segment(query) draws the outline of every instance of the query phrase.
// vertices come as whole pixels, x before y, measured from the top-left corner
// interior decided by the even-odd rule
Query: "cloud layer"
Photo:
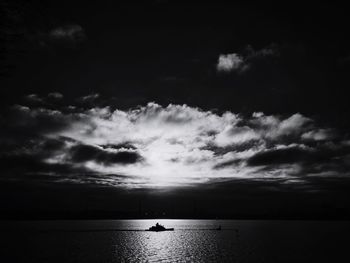
[[[323,176],[346,177],[350,162],[350,141],[343,135],[330,127],[320,127],[314,120],[299,113],[288,116],[265,115],[261,112],[256,112],[249,116],[228,112],[220,114],[185,105],[170,104],[164,107],[156,103],[151,102],[146,105],[127,110],[123,110],[94,106],[87,108],[69,105],[61,105],[56,107],[51,103],[49,107],[44,104],[37,106],[14,105],[10,111],[10,115],[1,119],[3,128],[0,135],[1,150],[0,154],[1,162],[8,164],[3,167],[3,178],[22,178],[29,175],[35,175],[50,181],[65,181],[77,183],[89,183],[129,187],[185,186],[236,179],[279,180],[292,184],[306,182],[310,177]],[[46,102],[53,98],[60,98],[64,95],[51,93],[46,99],[33,94],[27,98]],[[84,100],[85,96],[76,101]]]

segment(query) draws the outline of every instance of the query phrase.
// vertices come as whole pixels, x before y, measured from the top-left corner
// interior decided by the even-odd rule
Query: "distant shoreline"
[[[1,217],[0,221],[71,221],[88,220],[86,221],[93,220],[99,221],[108,220],[248,220],[257,221],[261,220],[276,221],[350,221],[350,217],[247,217],[225,218],[187,218],[183,217],[175,218],[112,218],[106,217],[108,218],[94,217]]]

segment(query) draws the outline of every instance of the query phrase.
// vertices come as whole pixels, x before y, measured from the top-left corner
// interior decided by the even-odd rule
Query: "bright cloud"
[[[330,147],[335,136],[333,130],[319,128],[313,120],[298,113],[286,117],[270,115],[258,112],[248,116],[227,112],[220,114],[185,105],[170,104],[165,107],[152,102],[146,105],[127,110],[113,110],[109,107],[93,107],[86,109],[73,108],[69,111],[27,107],[18,105],[13,107],[15,121],[11,121],[12,128],[29,129],[40,137],[28,138],[32,143],[26,146],[26,151],[14,142],[13,150],[1,155],[18,157],[30,153],[41,163],[54,165],[63,171],[68,167],[74,168],[75,179],[71,176],[68,180],[81,183],[93,181],[98,184],[121,185],[128,187],[147,187],[188,185],[208,182],[222,178],[253,178],[276,179],[281,178],[293,180],[309,167],[319,167],[336,170],[336,165],[325,167],[326,160],[341,159],[339,152],[345,156],[350,153],[349,147],[345,145],[340,152],[336,147]],[[77,176],[80,170],[85,175]],[[44,173],[49,169],[45,166]]]
[[[237,71],[244,71],[248,67],[245,63],[243,57],[235,53],[231,53],[233,54],[221,54],[218,59],[217,68],[218,71],[226,72]]]
[[[268,46],[259,50],[255,50],[253,47],[249,45],[246,47],[245,54],[233,53],[224,54],[220,54],[217,61],[216,68],[218,72],[223,72],[227,73],[232,72],[242,73],[250,69],[253,64],[258,60],[264,59],[268,57],[275,56],[279,54],[277,45],[272,44]]]

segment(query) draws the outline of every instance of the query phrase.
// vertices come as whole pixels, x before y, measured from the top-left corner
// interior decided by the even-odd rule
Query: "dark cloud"
[[[141,161],[142,157],[136,152],[122,151],[117,152],[104,150],[104,149],[96,146],[88,145],[75,145],[70,150],[70,154],[72,161],[77,162],[96,161],[94,162],[100,163],[104,165],[121,164],[133,164]]]
[[[99,94],[95,93],[94,94],[90,94],[85,96],[83,96],[77,99],[78,102],[83,103],[92,103],[97,100],[100,96]]]
[[[262,140],[258,140],[252,139],[253,140],[248,140],[244,142],[240,143],[234,143],[230,145],[226,146],[220,147],[214,144],[208,145],[202,148],[204,150],[209,150],[214,152],[216,156],[217,155],[219,156],[232,152],[242,152],[246,151],[250,149],[258,148],[260,146],[264,143]]]
[[[51,92],[53,93],[49,93],[48,96],[50,98],[58,100],[63,99],[63,95],[61,93],[57,92]]]
[[[233,159],[235,160],[231,160],[227,161],[217,164],[212,168],[216,169],[220,169],[224,168],[237,166],[242,163],[242,160],[240,159]]]
[[[271,44],[261,49],[256,50],[256,49],[251,45],[246,46],[245,51],[243,52],[248,59],[253,59],[251,60],[258,59],[275,57],[280,55],[280,49],[279,45],[275,43],[271,43]]]
[[[43,102],[42,98],[41,98],[36,94],[30,94],[26,96],[26,99],[30,102],[34,102],[41,103]]]
[[[82,175],[94,172],[86,168],[75,165],[65,163],[51,163],[43,161],[39,156],[30,154],[18,154],[14,155],[1,155],[0,160],[1,166],[3,170],[3,173],[1,177],[8,177],[8,179],[16,179],[21,178],[25,180],[30,180],[33,175],[42,175],[43,177],[52,175],[53,176],[60,176],[61,179],[68,178],[72,174],[77,174]]]
[[[86,39],[86,35],[83,28],[79,25],[75,24],[71,24],[71,25],[60,26],[53,29],[49,32],[49,36],[53,41],[70,42],[75,43],[80,42]]]
[[[125,143],[113,144],[108,144],[98,145],[104,149],[113,149],[118,150],[122,149],[135,150],[137,149],[137,147],[133,145],[134,144],[127,142],[123,142]]]
[[[18,105],[14,105],[11,110],[10,115],[11,121],[5,123],[5,127],[11,129],[20,131],[27,128],[27,132],[39,134],[52,131],[57,131],[65,128],[70,125],[70,120],[65,116],[58,110],[53,110],[45,108],[32,109],[26,106]]]
[[[348,172],[349,164],[347,160],[349,159],[350,149],[348,146],[337,146],[321,145],[314,148],[293,147],[277,149],[272,149],[259,152],[251,157],[247,161],[247,165],[252,166],[264,166],[266,170],[273,169],[278,169],[278,165],[289,164],[298,164],[300,168],[299,174],[306,176],[309,174],[320,174],[331,171],[335,174],[343,174]]]
[[[251,166],[274,165],[290,163],[297,163],[305,161],[305,157],[309,157],[312,156],[312,152],[310,150],[306,150],[298,147],[293,147],[291,148],[279,149],[271,150],[260,152],[253,156],[248,159],[247,163]]]

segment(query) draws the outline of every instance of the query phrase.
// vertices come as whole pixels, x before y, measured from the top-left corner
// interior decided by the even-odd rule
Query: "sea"
[[[33,221],[1,221],[0,234],[0,262],[27,262],[44,263],[57,262],[64,263],[77,262],[222,262],[350,262],[350,221],[314,221],[282,220],[198,220],[166,219],[149,219],[147,220],[69,220]],[[167,227],[176,229],[174,231],[160,232],[150,232],[144,231],[157,222]],[[222,230],[216,230],[219,225]]]

